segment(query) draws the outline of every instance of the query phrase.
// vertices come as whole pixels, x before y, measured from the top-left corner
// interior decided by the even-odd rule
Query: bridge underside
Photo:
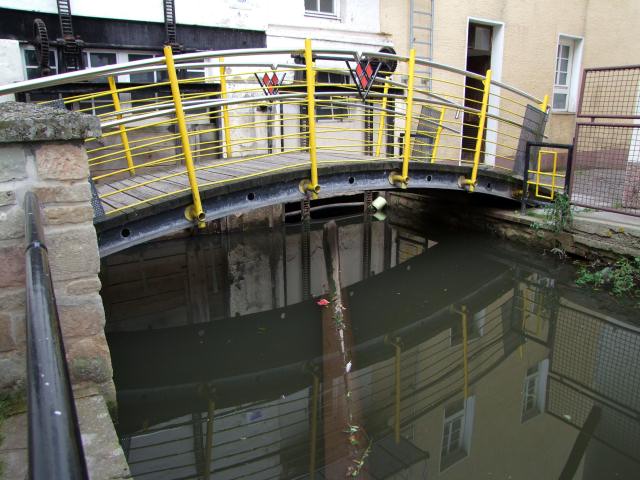
[[[209,179],[210,185],[200,190],[207,221],[218,219],[229,215],[278,204],[303,200],[304,196],[300,189],[300,182],[309,178],[308,164],[301,164],[301,159],[291,155],[290,163],[284,170],[281,159],[278,167],[262,163],[262,170],[257,170],[256,166],[243,164],[244,168],[251,169],[252,173],[236,173],[239,178],[218,183],[214,179]],[[105,215],[95,220],[101,256],[106,256],[136,245],[193,227],[193,222],[185,218],[185,210],[191,203],[191,191],[186,190],[170,197],[146,203],[136,199],[139,204],[134,210]],[[392,172],[400,172],[402,161],[380,160],[355,160],[351,158],[342,162],[334,161],[319,164],[318,171],[322,187],[319,197],[324,198],[360,193],[366,191],[393,190],[399,188],[390,183],[389,178]],[[462,194],[468,194],[460,185],[460,177],[469,175],[469,167],[465,166],[412,162],[409,190],[433,189],[458,191]],[[480,167],[475,192],[505,199],[518,199],[522,191],[522,179],[509,172]],[[98,186],[99,191],[115,188],[113,184]]]

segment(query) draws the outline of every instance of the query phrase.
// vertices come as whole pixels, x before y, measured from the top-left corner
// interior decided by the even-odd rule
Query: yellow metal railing
[[[0,94],[54,87],[71,82],[94,82],[92,93],[65,94],[63,100],[67,108],[97,115],[102,123],[102,137],[87,139],[90,171],[107,215],[114,215],[189,192],[192,203],[185,213],[197,225],[207,220],[201,201],[202,190],[238,180],[295,169],[308,171],[300,185],[303,193],[314,196],[321,191],[323,165],[393,160],[398,164],[388,179],[402,189],[411,185],[411,168],[415,162],[450,164],[469,168],[461,184],[470,191],[475,190],[480,167],[512,172],[517,158],[523,154],[519,141],[526,128],[524,118],[531,106],[546,112],[549,98],[539,99],[492,79],[490,71],[480,75],[417,58],[413,50],[407,57],[371,52],[360,55],[347,51],[313,49],[309,39],[297,50],[269,50],[265,49],[196,53],[173,56],[170,49],[165,49],[164,56],[28,81],[0,88]],[[382,64],[367,96],[363,100],[350,69],[369,59]],[[126,81],[138,72],[153,76],[155,81],[147,84],[131,84]],[[406,64],[403,75],[386,70],[392,62]],[[539,164],[537,182],[543,196],[547,190]],[[561,176],[554,168],[550,187],[553,198],[556,176]],[[419,66],[428,66],[432,74],[418,74]],[[261,84],[268,77],[270,84]]]

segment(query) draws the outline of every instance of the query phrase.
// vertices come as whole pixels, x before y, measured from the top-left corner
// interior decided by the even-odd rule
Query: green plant
[[[602,267],[602,265],[594,264],[587,266],[582,266],[578,269],[578,273],[575,283],[580,286],[590,286],[595,289],[605,287],[609,288],[614,295],[619,297],[626,296],[636,296],[640,294],[640,257],[636,257],[632,260],[623,257],[619,259],[613,264]]]
[[[573,221],[570,200],[568,194],[563,193],[556,195],[554,202],[546,206],[545,207],[545,217],[548,223],[555,232],[561,232]]]

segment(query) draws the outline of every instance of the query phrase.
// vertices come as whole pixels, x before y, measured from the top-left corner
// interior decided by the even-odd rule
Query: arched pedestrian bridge
[[[522,197],[526,143],[542,141],[547,113],[547,97],[541,99],[491,78],[491,70],[482,75],[417,58],[412,50],[408,58],[390,53],[313,49],[307,39],[304,48],[293,50],[254,49],[189,53],[173,56],[170,48],[165,48],[166,55],[31,80],[0,87],[0,94],[15,93],[20,100],[39,102],[97,115],[101,121],[103,136],[86,140],[94,197],[95,222],[102,255],[237,212],[308,197],[325,197],[371,190],[396,189],[448,189],[514,199]],[[558,188],[560,174],[554,169],[543,173],[539,158],[533,174],[533,182],[548,195]]]

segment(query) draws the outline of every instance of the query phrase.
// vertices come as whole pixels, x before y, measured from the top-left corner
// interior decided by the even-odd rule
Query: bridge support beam
[[[76,395],[100,393],[109,401],[115,400],[110,356],[104,333],[105,314],[99,291],[101,286],[99,278],[100,260],[93,220],[87,158],[83,142],[86,137],[101,135],[98,118],[62,110],[20,103],[9,102],[0,105],[0,225],[0,393],[20,392],[25,386],[25,239],[24,235],[25,213],[23,208],[25,192],[31,191],[36,194],[43,208],[44,226],[56,299],[71,378]]]

